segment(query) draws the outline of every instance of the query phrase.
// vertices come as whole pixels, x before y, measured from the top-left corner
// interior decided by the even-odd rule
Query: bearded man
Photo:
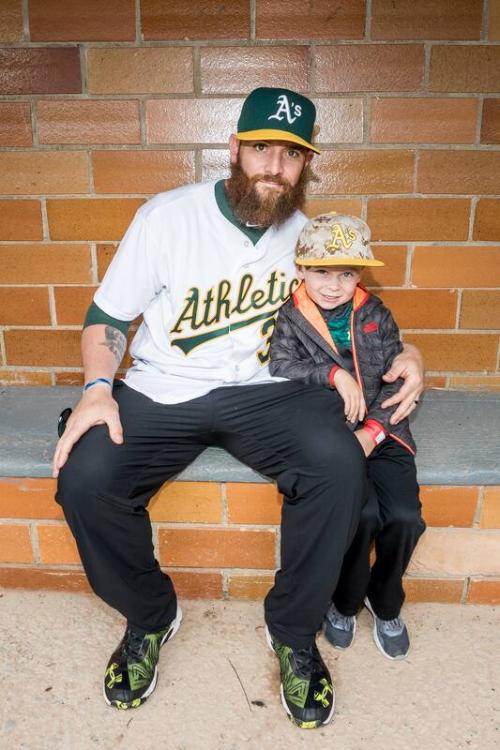
[[[281,565],[264,605],[269,644],[280,659],[282,703],[293,722],[303,728],[317,727],[332,720],[335,696],[331,677],[314,641],[338,578],[343,557],[355,533],[363,500],[364,455],[345,423],[343,401],[334,390],[269,376],[268,351],[276,311],[295,288],[294,245],[306,218],[301,212],[309,165],[317,148],[311,143],[316,109],[308,98],[286,89],[258,88],[244,102],[236,133],[230,136],[231,177],[227,180],[189,186],[155,196],[141,207],[123,239],[88,312],[81,340],[86,385],[56,449],[53,475],[59,477],[56,499],[62,506],[93,590],[127,619],[126,633],[109,660],[103,681],[106,703],[119,708],[139,707],[156,687],[160,647],[176,633],[182,617],[171,580],[154,558],[147,504],[164,482],[181,471],[208,446],[218,446],[274,481],[284,496],[281,529]],[[406,416],[422,388],[419,354],[409,350],[394,365],[388,378],[405,377],[396,419]],[[143,321],[131,344],[132,365],[123,381],[112,381],[124,354],[129,323],[142,313]]]

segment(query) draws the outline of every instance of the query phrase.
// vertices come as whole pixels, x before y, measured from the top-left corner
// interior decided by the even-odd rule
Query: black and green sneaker
[[[294,649],[279,642],[269,631],[266,626],[266,635],[270,646],[280,660],[281,697],[283,705],[290,719],[294,724],[303,729],[310,729],[319,727],[328,723],[332,720],[335,706],[335,692],[330,674],[319,652],[315,643],[307,649]]]
[[[154,690],[157,682],[159,653],[162,645],[174,636],[180,625],[182,618],[182,613],[179,607],[175,618],[169,625],[159,631],[145,634],[139,633],[128,627],[123,638],[109,660],[104,679],[104,697],[108,705],[121,709],[138,708]]]

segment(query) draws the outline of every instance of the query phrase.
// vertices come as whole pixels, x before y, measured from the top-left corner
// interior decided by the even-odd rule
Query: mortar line
[[[480,33],[480,40],[485,42],[488,38],[489,30],[490,3],[489,0],[483,0],[483,4],[482,27]]]
[[[256,0],[249,0],[249,41],[254,42],[256,41]]]
[[[56,310],[55,293],[54,286],[55,285],[51,284],[47,286],[49,306],[50,322],[51,327],[57,327],[58,323],[57,322],[57,314]]]
[[[140,0],[135,0],[135,28],[136,44],[141,45],[143,41],[142,35],[141,20],[141,4]]]

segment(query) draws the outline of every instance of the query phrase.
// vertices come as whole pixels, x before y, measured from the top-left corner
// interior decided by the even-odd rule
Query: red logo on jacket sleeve
[[[369,333],[374,332],[378,330],[378,324],[374,321],[367,323],[363,326],[363,329],[362,329],[364,333]]]

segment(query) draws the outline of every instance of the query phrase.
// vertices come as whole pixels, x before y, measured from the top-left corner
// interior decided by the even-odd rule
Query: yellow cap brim
[[[321,259],[316,257],[309,259],[305,258],[295,259],[295,263],[298,265],[313,266],[353,266],[368,267],[383,266],[386,264],[381,261],[373,259],[349,258],[350,257],[341,258]]]
[[[286,131],[273,129],[257,129],[259,130],[248,131],[235,134],[236,138],[243,141],[268,140],[277,140],[295,143],[315,152],[315,153],[319,154],[321,153],[315,146],[298,136],[292,133]]]

